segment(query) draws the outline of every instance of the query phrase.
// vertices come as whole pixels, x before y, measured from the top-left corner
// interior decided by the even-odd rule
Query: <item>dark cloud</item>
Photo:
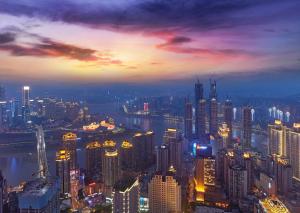
[[[165,43],[158,45],[159,48],[165,47],[167,46],[178,45],[190,42],[192,41],[192,39],[187,37],[181,36],[174,36],[176,37],[172,37],[168,39]]]
[[[246,50],[234,49],[213,49],[201,48],[182,46],[187,43],[192,42],[192,39],[191,39],[187,37],[180,36],[176,36],[167,39],[166,42],[158,45],[156,47],[163,50],[176,53],[187,54],[191,54],[200,56],[211,55],[215,55],[234,56],[238,56],[243,55],[254,56],[255,54],[256,53],[245,51]]]
[[[0,45],[2,44],[9,43],[15,41],[15,39],[16,35],[13,33],[7,32],[5,33],[0,33]]]
[[[180,0],[171,0],[159,1],[155,0],[117,1],[102,1],[87,2],[85,1],[60,1],[58,6],[57,1],[53,0],[36,1],[32,0],[20,0],[16,1],[0,1],[0,12],[18,16],[23,15],[34,17],[46,18],[55,21],[87,25],[91,27],[103,27],[112,28],[116,30],[142,30],[147,31],[155,29],[180,29],[189,30],[193,29],[202,30],[225,28],[255,24],[261,24],[279,19],[286,18],[285,16],[275,16],[279,13],[285,13],[286,16],[298,14],[298,10],[300,6],[299,1],[291,0],[287,1],[271,0],[262,1],[256,0],[238,0],[234,1],[230,0],[219,1],[203,0],[190,0],[186,1]]]
[[[122,61],[115,59],[107,53],[102,53],[96,50],[85,48],[80,47],[73,45],[55,41],[51,39],[40,36],[36,34],[31,34],[24,31],[19,31],[20,34],[33,37],[36,42],[28,43],[24,43],[16,42],[17,35],[13,33],[9,32],[0,34],[0,51],[6,51],[15,56],[24,56],[47,57],[62,57],[82,61],[89,61],[98,62],[101,64],[113,64],[117,65],[122,64]]]

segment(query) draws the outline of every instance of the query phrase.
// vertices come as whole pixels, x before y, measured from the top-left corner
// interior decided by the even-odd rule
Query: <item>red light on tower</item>
[[[144,103],[144,112],[148,112],[149,110],[149,103]]]

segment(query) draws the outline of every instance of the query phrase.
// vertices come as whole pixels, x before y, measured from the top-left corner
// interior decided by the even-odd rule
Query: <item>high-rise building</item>
[[[124,177],[115,184],[114,187],[112,195],[113,203],[112,208],[112,212],[115,213],[128,213],[139,212],[140,193],[140,189],[139,182],[138,178],[128,177]]]
[[[218,148],[229,148],[231,146],[229,138],[230,130],[227,125],[226,123],[221,123],[223,124],[219,127],[218,134],[220,137],[219,143],[220,142],[218,145]]]
[[[96,141],[92,142],[91,142],[86,145],[86,167],[88,176],[95,179],[100,180],[102,175],[102,163],[103,151],[104,151],[100,142]]]
[[[198,122],[198,138],[203,138],[206,134],[206,101],[205,99],[201,99],[200,101],[199,99],[198,108],[198,113],[196,119]]]
[[[268,151],[269,155],[276,155],[284,157],[287,157],[287,150],[286,135],[287,129],[282,123],[280,120],[275,120],[275,123],[273,124],[269,124],[268,127],[268,133],[269,147]]]
[[[38,176],[44,178],[46,178],[49,174],[47,160],[46,152],[46,148],[44,136],[44,132],[42,126],[37,126],[36,136],[37,140],[37,147],[38,165]]]
[[[156,171],[161,172],[162,175],[166,175],[169,169],[169,149],[168,145],[164,144],[162,145],[157,147],[157,153],[156,158],[157,156],[156,165]]]
[[[154,145],[155,147],[154,140],[154,133],[151,131],[149,131],[145,133],[137,133],[133,136],[132,141],[134,157],[134,169],[137,171],[143,171],[154,163],[155,156],[155,152]]]
[[[70,169],[73,170],[77,168],[77,150],[76,152],[77,144],[76,146],[77,140],[77,135],[74,133],[69,132],[63,135],[63,147],[66,151],[70,153]]]
[[[23,191],[18,194],[19,206],[19,213],[35,213],[39,212],[52,213],[60,213],[60,204],[59,197],[60,187],[59,180],[55,178],[48,177],[47,179],[43,178],[38,178],[28,182],[25,185]]]
[[[203,156],[201,150],[205,150],[209,148],[208,147],[204,145],[200,145],[198,149],[199,149],[199,151],[196,157],[194,173],[194,188],[195,186],[194,192],[195,196],[194,200],[197,202],[203,202],[205,199],[205,194],[208,188],[211,187],[215,186],[215,177],[216,179],[215,170],[215,161],[214,156],[213,158],[211,154],[209,155],[205,154]]]
[[[294,123],[292,128],[287,132],[287,137],[286,141],[288,146],[288,157],[290,158],[290,162],[293,169],[293,175],[296,179],[300,180],[300,123]]]
[[[282,195],[287,195],[292,187],[292,178],[293,174],[291,165],[289,164],[287,159],[282,158],[275,156],[274,159],[274,172],[275,180],[277,188],[278,193]]]
[[[193,127],[193,116],[192,107],[192,103],[186,100],[185,107],[184,124],[185,129],[184,134],[185,134],[185,138],[190,139],[192,139]]]
[[[247,190],[248,192],[251,191],[251,190],[254,185],[254,159],[251,153],[249,152],[244,152],[243,155],[243,165],[245,169],[247,172]]]
[[[60,179],[60,186],[61,194],[63,195],[70,192],[70,154],[66,150],[62,149],[56,153],[56,174]]]
[[[27,107],[31,106],[30,105],[30,87],[28,86],[23,86],[22,91],[22,106]]]
[[[177,177],[178,176],[181,176],[182,169],[182,165],[183,147],[183,143],[182,136],[180,131],[176,129],[168,128],[165,132],[163,138],[164,139],[164,143],[168,146],[169,150],[169,166],[173,166],[175,168]]]
[[[103,169],[103,178],[105,186],[111,187],[115,186],[114,185],[119,179],[121,175],[120,169],[120,165],[119,154],[117,150],[118,149],[112,149],[108,150],[105,150],[102,167]]]
[[[0,86],[0,102],[3,101],[5,101],[5,89],[1,84]]]
[[[208,105],[209,103],[209,132],[211,136],[217,137],[218,131],[218,107],[217,94],[216,81],[214,80],[215,81],[210,80],[210,87],[209,100]]]
[[[210,99],[214,98],[217,99],[217,94],[216,81],[214,80],[210,80],[210,94],[209,95]]]
[[[169,212],[180,213],[182,209],[181,208],[181,185],[176,179],[173,173],[169,172],[166,176],[161,175],[160,173],[156,173],[152,178],[148,185],[149,207],[150,213],[165,213]]]
[[[209,130],[211,135],[215,136],[217,135],[218,127],[218,103],[216,98],[214,97],[209,100]]]
[[[233,106],[231,100],[227,99],[225,102],[224,107],[224,121],[227,125],[227,127],[228,127],[230,131],[229,132],[229,136],[228,138],[230,142],[232,139],[232,127],[233,111]]]
[[[231,202],[237,204],[239,200],[243,199],[247,194],[248,193],[247,178],[247,170],[246,170],[242,167],[238,165],[232,165],[234,166],[229,166],[228,175],[228,184],[229,182],[228,189],[228,195]]]
[[[121,145],[120,152],[121,166],[122,170],[129,170],[133,169],[134,160],[133,149],[133,144],[128,141],[124,140]]]
[[[243,134],[242,143],[243,149],[247,149],[251,148],[251,143],[252,125],[251,109],[252,108],[248,106],[243,108]]]
[[[197,138],[199,134],[199,122],[198,118],[200,117],[199,112],[199,101],[203,99],[203,85],[198,81],[200,80],[198,80],[195,85],[195,134]]]
[[[2,174],[2,172],[0,169],[0,213],[3,213],[3,210],[5,198],[6,183],[5,179]]]

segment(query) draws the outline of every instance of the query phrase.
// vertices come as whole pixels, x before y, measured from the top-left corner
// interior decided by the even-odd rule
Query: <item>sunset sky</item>
[[[57,79],[74,82],[143,82],[161,80],[175,80],[210,75],[223,75],[235,73],[252,74],[271,72],[294,72],[300,78],[300,1],[252,0],[231,0],[223,1],[201,0],[170,0],[166,1],[150,0],[34,0],[0,0],[0,80],[50,80]]]

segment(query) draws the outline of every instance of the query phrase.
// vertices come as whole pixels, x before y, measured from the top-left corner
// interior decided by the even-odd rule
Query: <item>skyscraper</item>
[[[218,128],[218,106],[217,99],[215,98],[211,98],[209,104],[210,102],[209,109],[209,126],[210,134],[214,136],[218,135],[217,134]]]
[[[70,192],[70,154],[66,150],[62,149],[56,153],[56,174],[60,179],[60,186],[61,194],[63,195]]]
[[[217,94],[216,81],[214,80],[210,80],[210,94],[209,95],[210,99],[214,98],[217,99]]]
[[[194,173],[194,183],[195,189],[194,187],[195,194],[195,198],[194,198],[196,202],[203,202],[205,199],[205,194],[207,190],[207,188],[214,186],[215,186],[215,176],[216,178],[215,171],[215,160],[212,156],[211,154],[203,154],[202,156],[202,151],[205,152],[208,148],[207,146],[201,145],[196,149],[199,149],[198,153],[196,157]]]
[[[4,85],[3,87],[0,83],[0,102],[3,101],[5,101],[5,90]]]
[[[156,171],[161,172],[162,175],[166,175],[167,171],[168,173],[169,165],[169,149],[168,145],[164,144],[162,145],[157,147],[157,153],[156,158],[157,156],[156,165]]]
[[[242,143],[243,149],[247,149],[251,148],[251,143],[252,125],[251,109],[252,108],[248,106],[243,108],[243,134]]]
[[[292,128],[287,132],[287,138],[286,140],[289,148],[288,149],[288,155],[290,159],[291,164],[293,169],[293,176],[298,180],[300,180],[300,123],[294,123]]]
[[[198,132],[198,136],[196,137],[201,138],[203,138],[205,136],[206,132],[206,101],[205,99],[201,99],[200,101],[199,99],[198,108],[198,117],[196,117],[196,119],[198,122],[198,127],[199,125]]]
[[[150,212],[151,213],[165,213],[169,212],[180,213],[181,211],[181,185],[176,179],[173,173],[169,172],[166,176],[161,175],[160,173],[156,173],[152,178],[148,185],[149,206]]]
[[[88,176],[96,179],[100,180],[102,175],[102,163],[103,151],[104,151],[101,144],[97,141],[93,141],[95,142],[91,142],[86,145],[86,167]]]
[[[182,142],[183,144],[182,136],[180,131],[176,129],[169,128],[165,131],[164,136],[164,143],[168,146],[169,150],[169,166],[173,166],[175,168],[177,177],[178,176],[181,176],[182,166],[183,145]]]
[[[28,86],[23,86],[22,91],[22,106],[27,107],[29,108],[30,104],[30,87]]]
[[[198,119],[200,115],[199,114],[199,101],[203,99],[203,86],[199,81],[198,79],[195,85],[195,89],[194,87],[195,91],[195,134],[197,138],[199,134],[199,119]]]
[[[190,139],[192,139],[193,125],[193,116],[192,107],[192,103],[187,100],[186,99],[185,105],[185,109],[184,122],[185,132],[184,130],[185,138]]]
[[[128,177],[124,177],[115,184],[114,187],[112,195],[113,200],[112,211],[114,213],[128,213],[139,212],[140,187],[138,178]]]
[[[121,168],[124,170],[129,170],[133,168],[134,161],[133,144],[126,140],[122,142],[120,150]]]
[[[229,185],[228,187],[229,189],[228,194],[229,198],[233,203],[238,204],[238,201],[242,199],[246,196],[248,192],[247,179],[247,170],[246,170],[242,167],[238,165],[232,165],[234,166],[229,166],[228,175],[228,181]]]
[[[109,150],[105,150],[102,167],[103,169],[103,178],[105,186],[112,187],[113,187],[115,183],[119,180],[121,174],[120,169],[120,165],[119,154],[117,150],[115,149],[111,149]]]
[[[292,187],[292,178],[293,174],[291,165],[289,164],[287,159],[282,158],[274,156],[274,172],[275,180],[277,188],[278,193],[282,195],[288,195],[289,192]]]
[[[6,181],[2,174],[2,172],[0,169],[0,213],[3,213],[3,209],[5,197],[6,183],[5,183]]]
[[[219,140],[220,144],[218,144],[218,149],[225,148],[229,148],[231,144],[230,143],[229,137],[230,131],[230,130],[227,125],[227,123],[222,123],[222,124],[219,128],[218,134],[219,134],[221,140]]]
[[[44,136],[44,132],[42,126],[37,126],[36,136],[37,140],[37,146],[38,164],[38,173],[39,177],[44,178],[46,178],[49,174],[47,161],[46,152],[46,148]]]
[[[275,120],[275,123],[273,124],[269,124],[268,127],[268,133],[269,147],[268,151],[269,155],[277,155],[282,157],[286,157],[287,155],[287,148],[286,137],[287,129],[282,123],[280,120]]]
[[[76,143],[77,139],[77,135],[74,133],[69,132],[63,135],[63,148],[70,153],[70,169],[73,170],[77,168],[77,153],[76,149],[77,147]]]
[[[132,141],[134,156],[134,167],[136,171],[142,171],[153,164],[154,162],[155,157],[154,142],[154,133],[151,131],[149,131],[145,133],[137,133],[133,136]]]
[[[229,134],[228,138],[230,142],[232,139],[232,127],[233,111],[233,107],[232,103],[228,98],[225,102],[224,107],[224,121],[227,125],[227,126],[229,129]]]

